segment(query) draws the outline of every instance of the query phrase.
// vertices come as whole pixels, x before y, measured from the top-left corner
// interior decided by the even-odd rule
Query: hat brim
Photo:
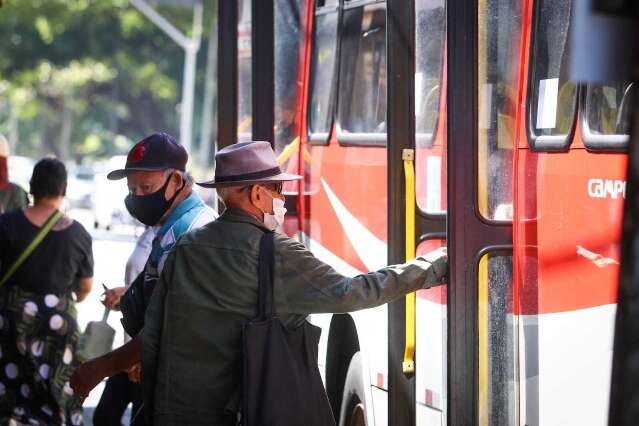
[[[236,186],[243,186],[263,183],[293,181],[302,179],[302,176],[298,175],[291,174],[285,173],[280,174],[260,179],[231,181],[217,182],[214,180],[203,182],[196,182],[197,185],[207,188],[218,188]]]
[[[168,167],[131,167],[133,168],[120,169],[112,171],[107,174],[107,179],[112,180],[120,180],[126,177],[128,172],[133,171],[149,171],[147,172],[155,171],[159,171],[166,170]]]

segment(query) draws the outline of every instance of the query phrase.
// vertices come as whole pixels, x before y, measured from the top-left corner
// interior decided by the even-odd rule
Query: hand
[[[127,374],[130,381],[136,383],[140,382],[141,370],[141,365],[142,364],[138,363],[127,370]]]
[[[104,375],[101,371],[100,365],[97,360],[90,360],[80,365],[75,371],[70,380],[70,385],[74,392],[81,400],[83,402],[90,392],[92,390],[103,380]]]
[[[428,261],[435,275],[435,279],[437,284],[443,284],[448,282],[448,262],[447,247],[443,246],[422,256],[424,260]],[[431,285],[436,283],[430,283]]]
[[[446,261],[448,257],[447,254],[447,248],[445,245],[423,255],[422,256],[424,259],[432,263],[434,263],[438,260],[442,259],[446,259]]]
[[[126,291],[126,287],[118,287],[111,289],[106,289],[104,293],[104,299],[102,302],[104,306],[111,310],[118,308],[119,303],[122,296]]]

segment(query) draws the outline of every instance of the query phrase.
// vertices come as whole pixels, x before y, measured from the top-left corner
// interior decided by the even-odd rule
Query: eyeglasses
[[[270,183],[260,184],[259,185],[274,191],[279,194],[282,194],[283,188],[283,182],[268,182]],[[245,189],[249,189],[253,187],[255,185],[249,185],[242,188]]]

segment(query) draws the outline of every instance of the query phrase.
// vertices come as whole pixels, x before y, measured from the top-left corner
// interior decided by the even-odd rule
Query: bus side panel
[[[564,153],[534,153],[526,149],[518,149],[518,205],[516,253],[518,257],[519,298],[517,308],[521,319],[519,336],[521,392],[521,424],[606,424],[613,331],[619,262],[619,234],[624,194],[626,157],[622,155],[596,154],[577,148]]]
[[[382,147],[341,146],[333,138],[327,146],[309,145],[310,161],[306,162],[306,195],[309,199],[309,215],[306,225],[307,230],[305,237],[310,248],[318,258],[330,264],[340,273],[350,276],[387,266],[387,229],[386,150]],[[370,402],[374,407],[367,407],[369,420],[377,419],[378,405],[376,401],[386,395],[388,354],[387,341],[387,306],[351,313],[356,326],[360,347],[367,370],[365,387],[370,390]],[[329,372],[324,372],[327,349],[332,344],[328,339],[328,327],[330,323],[326,316],[313,316],[313,321],[323,328],[319,358],[324,377]],[[378,390],[374,399],[372,386]],[[388,404],[384,398],[384,408]]]

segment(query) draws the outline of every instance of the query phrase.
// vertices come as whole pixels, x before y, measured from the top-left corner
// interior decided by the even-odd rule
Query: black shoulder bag
[[[257,317],[244,325],[243,336],[242,426],[334,426],[335,422],[317,365],[318,355],[318,347],[321,329],[305,321],[303,325],[293,330],[287,329],[277,316],[274,307],[274,284],[273,280],[274,258],[274,233],[266,232],[261,239],[258,266],[259,292]]]

